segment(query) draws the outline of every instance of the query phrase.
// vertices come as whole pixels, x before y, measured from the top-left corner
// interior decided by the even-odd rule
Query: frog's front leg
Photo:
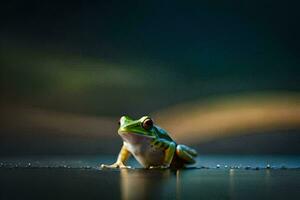
[[[164,150],[164,157],[163,162],[161,166],[150,166],[150,168],[169,168],[176,150],[176,143],[172,141],[170,141],[163,139],[158,139],[153,142],[153,143],[156,147],[165,149]]]
[[[131,154],[125,146],[123,145],[118,156],[117,160],[114,164],[110,165],[107,165],[103,164],[102,163],[101,168],[131,168],[130,166],[126,166],[125,164],[128,159],[129,158]]]

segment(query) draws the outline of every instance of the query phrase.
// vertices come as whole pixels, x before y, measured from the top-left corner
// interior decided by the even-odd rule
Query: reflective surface
[[[110,162],[115,158],[111,157],[83,157],[75,159],[60,157],[35,160],[32,158],[30,165],[27,159],[1,159],[0,178],[0,199],[95,199],[208,199],[282,199],[291,198],[295,199],[300,198],[300,168],[295,166],[299,164],[299,157],[291,156],[273,157],[273,161],[267,156],[240,157],[220,156],[203,156],[202,163],[207,167],[198,167],[181,170],[147,170],[143,169],[105,170],[100,170],[96,168],[98,162]],[[264,167],[259,167],[263,161],[272,163]],[[280,163],[285,163],[286,167],[274,167]],[[252,162],[253,166],[245,166],[251,164]],[[233,162],[235,166],[230,166]],[[40,166],[35,166],[39,163]]]

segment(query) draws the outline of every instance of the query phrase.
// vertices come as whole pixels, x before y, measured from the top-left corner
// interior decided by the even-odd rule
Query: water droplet
[[[252,168],[250,166],[246,166],[245,169],[248,170]]]

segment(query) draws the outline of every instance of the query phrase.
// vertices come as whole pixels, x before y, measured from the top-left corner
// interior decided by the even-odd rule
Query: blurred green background
[[[299,154],[300,106],[300,82],[299,55],[300,51],[299,4],[292,1],[134,1],[127,2],[119,1],[96,2],[77,1],[12,1],[1,2],[0,61],[1,104],[0,155],[47,154],[110,154],[118,152],[121,141],[116,132],[119,117],[126,114],[136,118],[146,115],[152,115],[157,123],[168,130],[180,141],[195,145],[200,153],[278,153]]]

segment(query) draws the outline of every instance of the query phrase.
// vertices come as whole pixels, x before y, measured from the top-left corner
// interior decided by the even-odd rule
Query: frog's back
[[[187,164],[192,164],[195,162],[194,157],[196,157],[197,154],[195,150],[185,145],[178,144],[169,136],[168,132],[158,126],[155,126],[158,137],[161,138],[174,142],[176,145],[176,151],[172,160],[170,167],[173,168],[182,168]]]
[[[169,141],[174,141],[169,135],[167,131],[166,131],[160,127],[159,126],[155,126],[157,135],[159,138],[165,139]]]

